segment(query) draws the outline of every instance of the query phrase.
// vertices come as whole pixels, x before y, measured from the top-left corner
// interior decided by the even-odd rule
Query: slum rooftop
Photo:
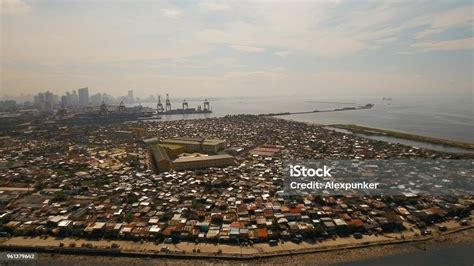
[[[329,130],[319,126],[285,120],[246,115],[219,118],[157,122],[59,126],[47,124],[2,133],[11,137],[0,140],[0,202],[0,230],[13,234],[30,234],[73,235],[81,237],[97,234],[104,237],[140,238],[173,236],[182,239],[206,238],[233,239],[256,239],[265,240],[315,232],[324,236],[356,231],[365,233],[400,230],[408,223],[422,228],[426,224],[468,215],[473,207],[473,197],[421,196],[407,193],[399,197],[347,197],[304,195],[289,197],[282,194],[283,164],[284,160],[313,159],[342,160],[353,159],[405,159],[422,158],[461,159],[462,155],[445,154],[422,149],[366,139]],[[141,140],[154,138],[153,143],[183,135],[193,138],[225,140],[225,151],[235,157],[236,164],[227,167],[155,173],[150,162],[149,146]],[[130,131],[134,134],[121,134],[120,131]]]

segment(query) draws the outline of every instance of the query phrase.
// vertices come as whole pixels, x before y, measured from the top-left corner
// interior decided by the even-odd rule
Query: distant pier
[[[370,109],[375,105],[373,104],[365,104],[367,105],[356,107],[349,107],[339,108],[328,110],[315,110],[311,111],[291,112],[272,113],[262,114],[257,115],[259,116],[278,116],[289,115],[304,114],[313,113],[332,112],[346,111],[359,110]]]

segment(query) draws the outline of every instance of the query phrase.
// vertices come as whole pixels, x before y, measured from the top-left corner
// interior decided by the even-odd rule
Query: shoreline
[[[27,252],[32,252],[56,254],[99,256],[126,257],[166,258],[181,259],[212,259],[242,261],[261,259],[277,259],[283,257],[304,255],[353,250],[369,248],[378,248],[386,246],[401,246],[408,244],[426,243],[430,241],[435,241],[462,232],[469,232],[474,233],[474,225],[453,227],[446,232],[436,232],[432,235],[428,236],[422,236],[400,237],[405,234],[387,234],[382,237],[388,237],[388,239],[379,239],[371,241],[357,240],[352,243],[345,243],[339,244],[327,240],[321,243],[301,245],[296,245],[296,248],[285,249],[281,250],[283,243],[276,247],[270,247],[268,243],[260,244],[255,244],[251,247],[241,247],[236,245],[199,243],[201,249],[213,250],[215,252],[189,253],[184,249],[174,249],[179,246],[189,248],[195,247],[195,243],[184,242],[174,245],[168,245],[145,242],[98,240],[99,241],[80,239],[81,240],[67,239],[53,239],[43,240],[38,237],[33,238],[19,237],[15,237],[1,240],[0,251]],[[89,243],[102,244],[107,244],[107,246],[82,247],[67,247],[67,241]],[[171,251],[163,252],[159,251],[165,246],[172,247]],[[346,240],[353,240],[353,238],[341,238],[334,241],[344,242]],[[111,244],[121,244],[119,248],[112,248]],[[125,243],[129,243],[129,247],[124,247]],[[226,249],[226,253],[221,251]]]
[[[328,126],[341,129],[347,130],[357,134],[381,136],[393,137],[403,139],[416,141],[434,144],[447,146],[461,148],[465,149],[474,150],[474,143],[472,143],[456,140],[452,140],[435,137],[419,135],[415,134],[397,131],[377,128],[370,127],[353,124],[336,124],[332,125],[326,125]]]
[[[323,124],[315,122],[307,122],[275,116],[265,116],[265,118],[270,119],[279,119],[283,120],[303,123],[312,126],[316,126],[333,128],[345,130],[349,131],[353,134],[359,134],[369,136],[381,136],[390,137],[421,142],[423,143],[439,145],[448,147],[452,147],[470,150],[474,151],[474,143],[460,140],[443,138],[439,137],[435,137],[406,132],[374,127],[364,126],[356,124]]]
[[[353,249],[347,249],[327,250],[322,252],[299,254],[289,254],[284,256],[264,257],[260,257],[252,259],[227,259],[219,257],[193,257],[139,256],[109,256],[97,254],[93,255],[56,253],[39,253],[38,260],[35,265],[61,265],[65,264],[76,265],[149,265],[150,263],[158,265],[189,265],[190,262],[194,265],[207,265],[210,263],[222,265],[241,265],[250,261],[254,264],[294,265],[296,259],[299,264],[324,265],[341,265],[347,263],[355,263],[375,259],[380,259],[391,256],[436,250],[447,247],[452,247],[461,246],[467,244],[471,245],[474,244],[474,231],[472,227],[449,232],[439,237],[431,237],[427,240],[416,242],[368,246],[364,246]]]

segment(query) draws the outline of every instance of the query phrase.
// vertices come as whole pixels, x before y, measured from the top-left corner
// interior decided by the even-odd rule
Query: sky
[[[0,70],[0,95],[33,94],[48,90],[59,94],[83,87],[89,87],[90,93],[105,92],[114,95],[125,95],[131,88],[138,97],[168,93],[173,96],[197,97],[305,95],[330,97],[337,96],[457,95],[473,97],[474,5],[472,1],[364,1],[360,0],[318,1],[164,1],[58,0],[52,1],[0,0],[0,43],[1,47]]]

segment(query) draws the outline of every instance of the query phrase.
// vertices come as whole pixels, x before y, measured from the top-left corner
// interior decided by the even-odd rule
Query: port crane
[[[167,112],[171,111],[171,104],[169,99],[169,95],[167,93],[166,95],[165,110]]]
[[[161,100],[161,95],[158,96],[157,111],[158,113],[162,113],[164,112],[164,108],[162,103]]]
[[[204,109],[204,111],[209,111],[210,109],[210,105],[208,100],[206,99],[205,99],[203,107]]]
[[[188,108],[188,104],[185,98],[182,104],[182,106],[183,110],[187,110]]]

